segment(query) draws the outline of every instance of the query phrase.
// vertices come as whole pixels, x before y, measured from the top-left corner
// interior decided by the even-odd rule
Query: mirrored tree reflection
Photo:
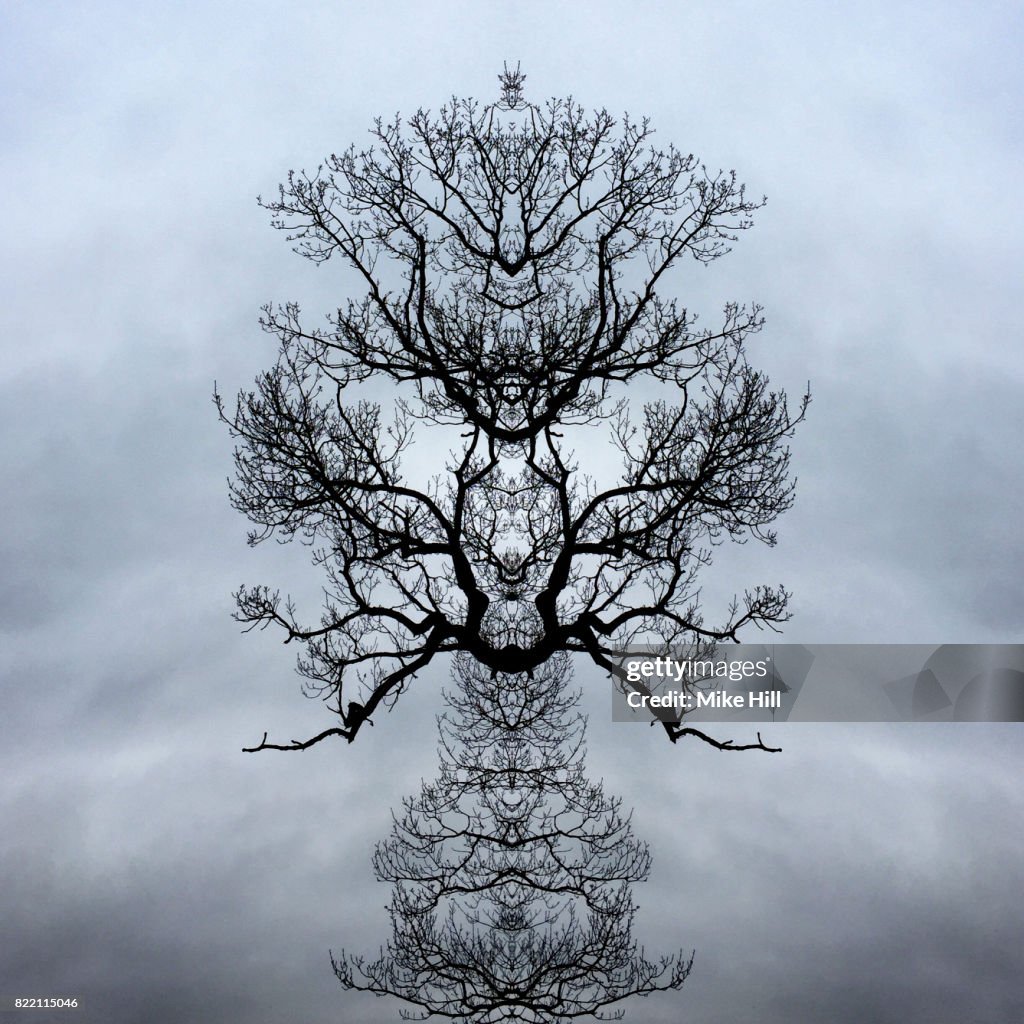
[[[492,674],[468,656],[457,658],[453,670],[454,690],[446,694],[447,711],[440,718],[440,773],[415,797],[406,799],[388,840],[379,844],[373,861],[377,878],[391,884],[391,939],[376,961],[341,953],[332,963],[344,987],[397,997],[411,1006],[400,1013],[405,1018],[443,1017],[466,1022],[561,1022],[583,1017],[614,1018],[622,1015],[620,1004],[629,997],[681,987],[693,960],[679,954],[650,961],[631,935],[635,912],[631,884],[646,878],[651,864],[648,847],[633,836],[628,813],[585,773],[584,719],[578,708],[579,693],[567,690],[571,670],[564,654],[532,674]]]

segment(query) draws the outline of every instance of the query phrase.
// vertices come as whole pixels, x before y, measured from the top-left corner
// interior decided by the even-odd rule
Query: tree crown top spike
[[[519,61],[514,69],[510,69],[508,63],[504,61],[503,72],[498,76],[501,87],[501,93],[502,97],[499,106],[509,110],[517,110],[526,105],[523,95],[523,87],[527,76],[521,72]]]

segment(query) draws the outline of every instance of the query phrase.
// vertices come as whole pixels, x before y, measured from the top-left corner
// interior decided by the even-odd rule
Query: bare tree
[[[330,156],[315,173],[292,173],[266,207],[300,254],[318,264],[334,259],[355,275],[361,293],[330,315],[324,328],[308,327],[295,304],[265,307],[262,325],[280,340],[279,360],[229,412],[215,399],[237,442],[233,502],[255,525],[249,542],[300,537],[312,546],[327,578],[327,600],[318,624],[301,623],[291,602],[266,586],[240,588],[237,617],[249,627],[275,625],[304,648],[297,664],[311,691],[330,700],[341,723],[305,741],[262,743],[251,749],[303,749],[333,734],[351,740],[381,702],[390,702],[438,654],[464,652],[494,672],[530,674],[561,652],[582,653],[613,673],[612,652],[634,641],[674,644],[736,640],[743,626],[772,627],[788,618],[783,587],[749,587],[719,624],[704,623],[696,577],[724,538],[775,540],[771,524],[793,501],[786,441],[804,414],[806,394],[795,414],[746,359],[746,342],[763,324],[760,308],[729,305],[715,328],[699,328],[695,314],[663,293],[687,259],[707,265],[726,252],[758,207],[732,173],[709,173],[693,155],[654,146],[648,122],[586,112],[570,98],[537,105],[522,98],[523,75],[506,70],[496,104],[454,99],[439,111],[375,124],[372,148]],[[622,475],[606,485],[581,477],[566,432],[603,426],[621,454]],[[420,485],[402,473],[417,425],[436,434],[451,426],[457,435],[442,474]],[[356,393],[371,377],[391,380],[404,389],[391,419]],[[667,392],[632,418],[621,386],[644,377]],[[727,747],[680,722],[664,721],[670,738],[692,734]],[[515,627],[524,615],[540,629]]]
[[[377,878],[391,883],[392,939],[374,962],[343,954],[331,960],[344,987],[397,997],[415,1008],[401,1015],[419,1019],[436,1016],[480,1024],[510,1021],[559,1024],[581,1017],[615,1018],[626,998],[681,987],[691,969],[692,957],[676,956],[649,961],[631,936],[635,911],[630,883],[646,879],[651,861],[647,847],[633,838],[628,816],[584,772],[583,719],[576,709],[578,694],[567,694],[568,658],[557,654],[531,679],[523,675],[490,674],[464,653],[456,657],[457,692],[447,695],[450,710],[441,719],[441,774],[396,816],[391,839],[377,846],[374,862]]]

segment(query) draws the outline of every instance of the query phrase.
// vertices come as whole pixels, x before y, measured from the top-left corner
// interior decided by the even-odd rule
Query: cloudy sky
[[[303,737],[327,726],[324,709],[300,696],[290,653],[271,634],[242,635],[230,618],[232,589],[245,580],[316,594],[302,549],[245,547],[246,524],[227,505],[231,444],[210,403],[214,380],[230,395],[274,359],[272,343],[255,325],[262,302],[291,299],[325,312],[340,299],[332,273],[296,258],[255,203],[287,174],[363,138],[373,116],[437,105],[453,93],[492,99],[503,60],[521,61],[531,98],[571,94],[587,105],[649,115],[661,138],[739,175],[770,202],[731,256],[678,281],[681,297],[711,314],[728,298],[760,301],[769,319],[751,358],[794,394],[810,379],[815,403],[793,446],[800,491],[775,548],[723,550],[705,587],[710,609],[750,583],[783,581],[796,594],[786,638],[809,642],[1022,642],[1024,368],[1017,294],[1022,276],[1020,6],[1009,3],[604,3],[12,3],[0,13],[2,276],[0,616],[0,995],[79,996],[81,1021],[380,1022],[397,1019],[396,1005],[342,992],[329,968],[328,949],[374,950],[387,937],[386,888],[374,882],[368,860],[395,804],[435,770],[432,722],[444,668],[424,674],[390,717],[350,746],[325,744],[302,755],[240,753],[264,732]],[[652,879],[638,888],[637,934],[651,952],[696,948],[696,970],[680,993],[633,1007],[630,1020],[1002,1023],[1022,1019],[1024,734],[1017,725],[778,726],[782,755],[725,755],[610,722],[604,679],[580,665],[591,722],[591,770],[636,808],[634,826],[655,854]]]

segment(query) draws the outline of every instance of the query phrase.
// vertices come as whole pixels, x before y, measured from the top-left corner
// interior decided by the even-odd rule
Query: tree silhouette
[[[561,652],[534,676],[491,674],[465,653],[455,660],[456,693],[447,695],[449,710],[440,720],[440,777],[406,802],[388,841],[378,845],[373,862],[378,880],[390,882],[392,939],[374,962],[343,954],[331,960],[344,987],[397,997],[415,1008],[402,1014],[406,1018],[440,1016],[477,1024],[511,1021],[559,1024],[584,1016],[617,1017],[619,1004],[631,997],[681,987],[691,969],[692,957],[676,956],[649,961],[631,936],[635,911],[630,884],[648,877],[649,849],[633,838],[628,816],[584,773],[583,718],[576,709],[578,694],[567,695],[568,657]]]
[[[775,542],[771,524],[793,501],[786,441],[804,414],[806,394],[795,414],[746,359],[746,342],[763,324],[760,307],[729,304],[717,326],[703,329],[691,311],[664,293],[686,259],[706,265],[726,253],[763,201],[750,201],[734,173],[711,173],[692,155],[653,146],[649,123],[584,110],[570,98],[537,105],[523,99],[523,75],[505,70],[500,101],[485,105],[467,99],[374,126],[372,148],[332,155],[313,173],[292,173],[265,206],[303,257],[344,265],[359,291],[317,328],[307,326],[296,304],[265,307],[261,325],[280,340],[279,360],[228,413],[218,394],[217,406],[236,440],[233,504],[255,524],[249,541],[302,538],[326,573],[326,600],[318,625],[301,622],[291,601],[265,585],[237,591],[237,618],[249,627],[274,625],[303,647],[297,665],[310,693],[327,699],[341,723],[301,742],[261,743],[251,749],[304,749],[334,734],[350,741],[382,702],[390,702],[439,654],[465,652],[492,672],[530,675],[561,653],[582,653],[612,673],[614,652],[637,640],[667,645],[736,640],[744,625],[772,627],[788,618],[785,588],[755,585],[734,602],[724,622],[706,625],[699,603],[698,572],[726,538]],[[602,429],[621,455],[622,474],[606,485],[581,475],[568,439]],[[419,480],[403,473],[418,425],[435,449],[442,436],[453,442],[442,473]],[[401,389],[392,418],[357,392],[370,379],[393,381]],[[666,393],[632,417],[623,387],[643,378]],[[692,735],[737,750],[666,717],[668,736]],[[515,628],[523,615],[540,628]]]

